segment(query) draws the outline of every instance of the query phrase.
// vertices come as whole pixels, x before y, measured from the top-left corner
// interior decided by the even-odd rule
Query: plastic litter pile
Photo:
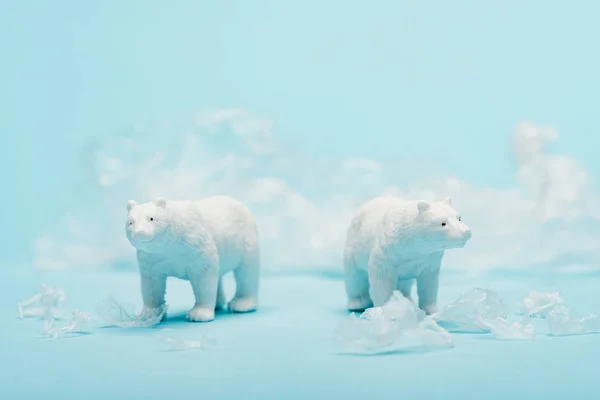
[[[41,333],[41,337],[55,339],[59,336],[69,333],[83,332],[86,324],[91,321],[91,317],[83,311],[79,310],[73,310],[71,321],[66,325],[59,328],[54,328],[55,320],[60,318],[64,312],[58,305],[66,300],[66,295],[63,289],[57,286],[48,285],[44,283],[40,285],[40,292],[18,303],[17,307],[20,318],[31,317],[43,318],[43,329]]]
[[[342,345],[344,351],[373,353],[398,350],[405,347],[421,347],[426,349],[454,347],[452,332],[487,332],[504,339],[532,339],[535,335],[534,320],[546,320],[548,334],[554,336],[594,333],[600,332],[600,320],[596,314],[580,316],[565,305],[560,292],[540,292],[533,290],[520,302],[521,314],[515,321],[509,321],[509,309],[496,292],[486,289],[474,288],[459,296],[457,300],[443,308],[436,314],[428,316],[399,292],[395,291],[389,301],[381,307],[373,307],[366,310],[359,316],[353,313],[334,330],[333,339]],[[59,306],[67,298],[62,288],[41,283],[40,292],[18,303],[17,307],[20,318],[30,317],[43,318],[44,324],[41,336],[52,339],[71,334],[85,333],[92,318],[87,312],[77,309],[72,311],[71,321],[61,327],[55,327],[55,320],[60,318],[64,312]],[[159,324],[163,320],[168,308],[166,304],[156,309],[144,309],[137,315],[133,306],[119,303],[111,296],[99,302],[96,312],[108,323],[124,328],[149,327]],[[161,334],[158,338],[172,350],[204,349],[216,344],[216,339],[206,336],[199,340],[189,340],[174,336],[167,336]]]
[[[77,334],[90,333],[88,328],[93,319],[87,312],[76,308],[72,312],[70,321],[63,326],[56,327],[54,322],[64,314],[64,310],[60,308],[60,304],[66,300],[66,294],[62,288],[41,283],[40,292],[22,301],[17,304],[18,314],[21,319],[28,317],[41,318],[44,324],[40,337],[53,340],[62,337]],[[135,314],[135,306],[128,304],[122,304],[109,296],[98,303],[96,311],[100,317],[110,324],[125,328],[138,328],[151,327],[160,323],[166,314],[168,308],[166,304],[154,309],[144,309],[139,314]],[[167,336],[160,334],[159,338],[162,342],[166,343],[170,350],[178,351],[209,348],[217,344],[216,340],[210,336],[205,336],[200,340],[189,340],[175,336]]]
[[[514,339],[525,339],[533,337],[534,333],[531,317],[529,313],[524,314],[522,318],[512,323],[507,320],[509,310],[496,293],[490,290],[479,288],[475,288],[470,291],[462,294],[456,301],[445,307],[432,317],[447,327],[450,331],[459,332],[479,331],[490,332],[500,337]]]
[[[545,318],[553,309],[556,306],[565,302],[559,292],[551,292],[543,293],[532,290],[527,297],[523,300],[522,307],[523,312],[535,317]]]
[[[113,298],[109,296],[100,302],[96,310],[103,320],[111,324],[124,328],[131,328],[148,327],[156,325],[161,322],[167,312],[168,306],[164,304],[155,309],[143,309],[139,315],[134,312],[135,310],[134,306],[129,304],[120,304]]]
[[[548,324],[550,334],[557,336],[562,335],[582,334],[600,332],[600,322],[596,314],[591,314],[581,317],[574,313],[566,307],[562,305],[558,305],[552,309],[545,318]]]
[[[42,317],[44,320],[44,329],[51,329],[56,318],[60,318],[63,314],[63,310],[59,308],[59,303],[66,301],[66,295],[62,288],[57,286],[53,286],[42,283],[40,286],[40,292],[18,303],[17,305],[19,316],[22,319],[26,317]]]
[[[451,325],[452,330],[459,331],[464,330],[468,331],[477,330],[486,330],[488,327],[486,323],[487,321],[506,318],[508,314],[508,308],[502,301],[496,293],[490,290],[476,288],[468,292],[461,294],[456,301],[440,310],[438,313],[433,316],[437,321],[443,321]]]
[[[443,308],[436,314],[427,316],[399,292],[395,292],[391,298],[384,306],[369,308],[358,317],[353,313],[335,329],[333,336],[336,341],[342,344],[344,351],[373,353],[394,350],[400,345],[415,344],[404,339],[416,339],[419,344],[427,349],[453,346],[452,332],[487,332],[504,339],[531,339],[535,337],[534,319],[543,319],[547,323],[548,334],[553,336],[577,334],[584,334],[600,332],[600,321],[597,315],[591,314],[581,317],[565,306],[562,296],[557,292],[542,293],[534,290],[521,302],[522,314],[516,321],[509,321],[509,309],[496,292],[487,289],[475,288],[459,296],[457,300]]]
[[[81,333],[86,332],[86,325],[92,320],[91,316],[87,313],[81,310],[75,309],[72,313],[72,318],[70,322],[66,325],[60,328],[49,327],[44,329],[43,334],[44,335],[50,338],[55,339],[62,335],[73,333]]]
[[[438,324],[399,292],[395,291],[390,300],[381,307],[369,308],[358,317],[353,313],[337,327],[333,335],[334,339],[342,345],[345,351],[354,352],[377,352],[394,350],[409,345],[420,345],[428,348],[433,347],[453,347],[453,339],[449,332],[442,328]]]
[[[564,305],[564,300],[559,292],[540,292],[533,290],[524,298],[521,304],[522,317],[514,322],[508,322],[508,308],[494,291],[478,288],[472,290],[462,295],[453,303],[445,307],[433,317],[440,323],[453,325],[462,328],[473,328],[490,332],[499,337],[507,339],[529,339],[535,336],[534,319],[543,319],[547,324],[549,335],[561,335],[595,333],[600,331],[599,317],[593,313],[581,318]]]

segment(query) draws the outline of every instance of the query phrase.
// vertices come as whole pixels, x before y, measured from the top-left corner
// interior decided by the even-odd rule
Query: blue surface
[[[345,317],[343,287],[340,280],[306,276],[265,277],[262,282],[262,307],[258,313],[243,315],[220,314],[212,323],[197,324],[184,321],[183,316],[194,300],[187,282],[176,280],[169,281],[167,297],[171,313],[165,323],[150,329],[95,328],[91,334],[48,342],[36,338],[42,322],[16,319],[15,303],[34,293],[40,280],[62,285],[69,295],[66,306],[91,310],[96,301],[111,293],[119,300],[140,304],[136,274],[89,272],[54,273],[39,277],[22,271],[17,285],[1,285],[6,289],[0,309],[0,320],[5,321],[0,349],[2,368],[0,375],[0,398],[121,399],[167,399],[178,398],[237,399],[241,398],[274,399],[343,398],[408,399],[552,399],[587,398],[600,389],[596,368],[600,353],[600,335],[546,337],[543,322],[538,329],[539,335],[530,341],[502,341],[483,334],[455,334],[456,345],[453,349],[428,352],[406,352],[374,356],[339,355],[328,337],[335,325]],[[463,280],[456,277],[444,277],[440,304],[447,304],[474,285],[483,285],[497,291],[510,306],[533,288],[540,290],[561,289],[569,305],[583,313],[600,309],[600,302],[596,294],[600,279],[570,278],[542,284],[533,280]],[[214,348],[198,351],[170,352],[157,337],[163,327],[175,329],[165,334],[199,340],[203,334],[212,334],[219,342]],[[232,293],[232,280],[227,280],[228,294]]]

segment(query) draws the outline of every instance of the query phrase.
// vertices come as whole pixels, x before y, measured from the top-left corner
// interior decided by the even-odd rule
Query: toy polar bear
[[[208,322],[215,318],[215,310],[225,307],[226,299],[222,284],[222,276],[232,270],[236,283],[236,294],[229,304],[230,312],[250,312],[256,310],[258,303],[260,257],[257,227],[254,219],[247,207],[240,202],[228,196],[214,196],[197,201],[170,201],[160,198],[153,202],[139,204],[130,199],[127,205],[126,236],[131,244],[136,248],[141,280],[141,291],[145,310],[157,308],[165,303],[166,279],[171,276],[190,281],[195,297],[195,305],[187,315],[189,321]]]
[[[353,218],[347,233],[344,256],[345,284],[349,311],[360,311],[373,306],[382,306],[391,296],[394,290],[398,290],[406,297],[412,300],[410,291],[416,279],[419,308],[429,314],[438,312],[437,299],[440,267],[444,251],[453,248],[462,248],[471,237],[471,231],[451,205],[451,200],[447,197],[441,201],[431,202],[415,200],[407,200],[393,196],[383,196],[372,199],[361,206]]]

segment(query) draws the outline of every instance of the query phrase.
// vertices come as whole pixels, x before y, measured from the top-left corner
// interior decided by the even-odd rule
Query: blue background
[[[130,283],[116,291],[123,296],[137,296],[135,274],[122,279],[94,271],[39,276],[33,271],[31,242],[62,215],[79,174],[80,150],[93,139],[113,135],[135,124],[164,119],[176,119],[203,108],[240,107],[273,118],[278,142],[312,157],[418,158],[471,183],[498,188],[515,186],[507,142],[512,129],[521,119],[550,124],[561,131],[560,150],[576,158],[592,176],[600,175],[597,99],[600,86],[600,57],[595,49],[600,32],[596,19],[600,5],[591,1],[552,2],[410,1],[206,1],[4,1],[0,2],[0,176],[3,195],[1,208],[3,286],[2,315],[7,324],[2,335],[1,397],[123,398],[165,398],[169,393],[216,398],[281,398],[288,390],[299,398],[356,395],[376,390],[377,398],[418,397],[417,378],[426,380],[422,393],[450,393],[464,398],[476,396],[526,398],[591,394],[600,387],[589,371],[598,352],[597,336],[542,339],[534,345],[459,339],[460,351],[365,359],[334,358],[320,341],[343,315],[341,283],[316,277],[266,283],[267,308],[260,326],[242,325],[251,316],[213,323],[231,341],[218,349],[197,355],[153,353],[148,333],[98,333],[54,344],[35,342],[33,324],[14,320],[14,303],[34,293],[40,279],[53,279],[71,290],[83,306],[119,282]],[[511,280],[528,287],[506,289],[508,296],[535,286],[551,286],[571,294],[573,303],[584,312],[600,309],[594,287],[596,276],[549,281],[550,276],[520,278],[514,271]],[[450,302],[461,286],[449,285],[443,301]],[[508,279],[496,276],[484,282],[500,288]],[[306,299],[315,288],[327,293],[322,299]],[[310,322],[320,303],[333,305]],[[305,289],[294,296],[280,287]],[[264,358],[264,371],[250,363]],[[273,332],[271,325],[297,326]],[[188,330],[197,328],[181,323],[175,327]]]

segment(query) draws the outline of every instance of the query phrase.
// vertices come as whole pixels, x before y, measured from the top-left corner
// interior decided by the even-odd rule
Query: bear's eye
[[[129,222],[129,225],[133,225],[133,222]]]
[[[150,221],[153,221],[155,219],[152,217],[151,216]]]
[[[459,221],[461,221],[461,217],[459,215],[458,220]]]
[[[446,222],[444,222],[440,225],[445,226],[446,226]]]

